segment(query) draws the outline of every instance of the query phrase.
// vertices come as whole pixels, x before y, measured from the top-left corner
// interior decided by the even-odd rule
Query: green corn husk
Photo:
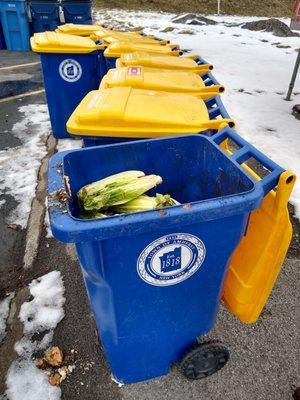
[[[157,193],[155,197],[153,197],[146,195],[142,195],[135,199],[128,202],[124,204],[115,206],[110,209],[113,213],[121,214],[124,213],[126,214],[131,213],[146,211],[157,209],[170,206],[178,205],[179,203],[172,199],[170,195],[164,195]]]
[[[87,195],[80,199],[82,207],[87,211],[92,210],[97,210],[99,211],[105,208],[126,203],[138,197],[162,182],[162,178],[157,175],[149,175],[140,177],[128,182],[120,184],[120,182],[116,181],[105,185],[105,187],[97,192],[97,195]]]
[[[80,204],[84,204],[86,198],[90,198],[91,197],[96,196],[109,184],[122,185],[131,182],[136,179],[145,175],[143,171],[128,170],[124,172],[118,173],[87,185],[81,188],[77,194]]]

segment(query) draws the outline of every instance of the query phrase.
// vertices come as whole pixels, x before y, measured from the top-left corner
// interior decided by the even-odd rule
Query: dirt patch
[[[300,120],[300,104],[296,104],[298,105],[294,105],[292,109],[292,114],[296,119]]]
[[[160,0],[110,0],[109,2],[106,0],[94,0],[94,7],[111,8],[116,8],[132,10],[148,10],[161,11],[175,13],[188,13],[215,14],[217,11],[217,4],[216,0],[187,0],[184,2],[180,0],[175,0],[167,2]],[[238,0],[228,0],[221,3],[221,14],[238,15],[243,15],[267,17],[278,17],[291,16],[294,0],[246,0],[242,1]]]
[[[204,17],[200,15],[194,14],[188,13],[190,14],[186,14],[177,16],[174,18],[172,20],[173,23],[179,23],[183,24],[184,23],[190,25],[215,25],[219,23],[211,19]]]
[[[184,30],[177,32],[180,34],[184,34],[191,35],[195,34],[195,32],[191,30]]]
[[[166,28],[160,31],[161,32],[166,33],[174,31],[175,28],[173,27],[166,27]]]
[[[299,36],[299,34],[291,31],[289,27],[286,24],[275,18],[270,18],[272,19],[268,19],[262,20],[249,22],[242,25],[242,29],[246,29],[254,31],[261,31],[272,32],[274,36],[285,37]]]

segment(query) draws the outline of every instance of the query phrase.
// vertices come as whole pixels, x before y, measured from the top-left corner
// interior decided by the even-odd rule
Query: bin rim
[[[93,151],[97,148],[101,151],[106,148],[113,146],[133,146],[142,142],[182,140],[182,137],[171,137],[138,141],[73,150],[57,153],[49,161],[49,196],[48,205],[51,227],[54,237],[63,242],[82,242],[98,240],[122,236],[122,231],[126,225],[128,236],[173,226],[193,224],[197,221],[201,222],[248,213],[259,207],[264,196],[277,185],[280,175],[284,170],[241,138],[231,128],[227,127],[211,137],[188,135],[183,137],[193,137],[193,140],[207,140],[233,162],[253,186],[249,191],[216,198],[203,200],[157,210],[135,213],[127,215],[109,217],[102,219],[83,220],[72,216],[69,210],[67,202],[60,204],[53,194],[61,190],[65,191],[66,186],[62,168],[64,158],[67,154],[85,151]],[[245,160],[246,155],[248,160],[252,155],[271,171],[269,175],[258,182],[251,176],[247,174],[241,165]],[[237,139],[238,144],[243,143],[243,147],[231,156],[220,148],[219,144],[229,137]]]

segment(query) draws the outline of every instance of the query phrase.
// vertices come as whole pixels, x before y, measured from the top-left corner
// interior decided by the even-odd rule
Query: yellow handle
[[[296,181],[296,175],[291,171],[288,170],[283,172],[280,176],[280,177],[277,188],[275,200],[274,205],[276,214],[277,213],[281,213],[281,211],[285,208],[286,208],[288,202],[292,191]]]

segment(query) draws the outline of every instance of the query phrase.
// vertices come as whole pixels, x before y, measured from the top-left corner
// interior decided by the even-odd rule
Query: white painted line
[[[0,71],[5,70],[9,70],[17,68],[26,67],[28,67],[40,64],[39,60],[38,62],[25,63],[23,64],[8,66],[4,67],[0,67]]]
[[[38,90],[21,94],[14,96],[7,97],[2,99],[0,99],[0,103],[2,103],[10,101],[21,98],[36,95],[42,93],[46,90],[44,89],[40,89]]]

